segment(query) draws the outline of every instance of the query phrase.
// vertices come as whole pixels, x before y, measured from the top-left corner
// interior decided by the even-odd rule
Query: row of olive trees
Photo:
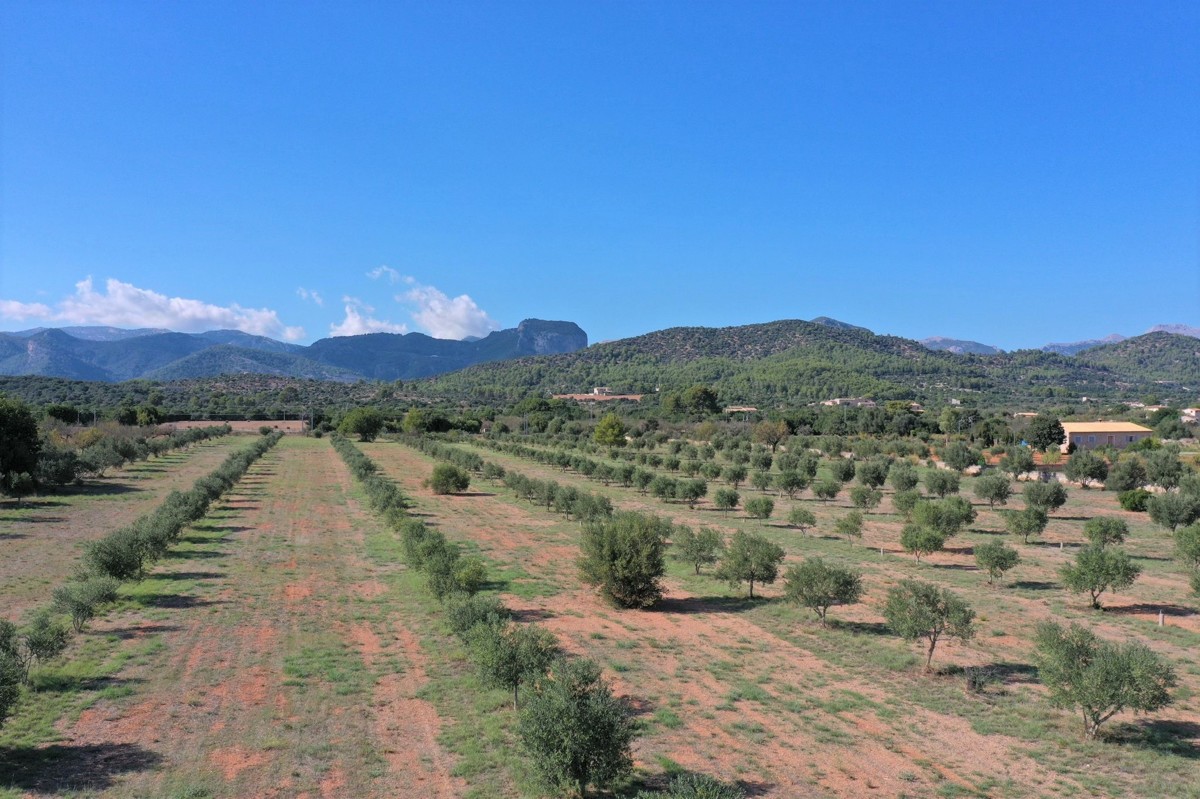
[[[0,724],[8,717],[20,699],[22,686],[30,683],[31,667],[59,657],[69,644],[70,632],[63,620],[64,616],[77,634],[108,604],[115,601],[121,582],[141,579],[150,565],[164,555],[186,526],[204,517],[212,503],[236,484],[250,466],[277,443],[282,434],[276,432],[229,456],[211,473],[198,479],[190,491],[172,491],[154,511],[88,545],[80,568],[71,580],[54,590],[52,605],[37,611],[24,627],[0,619]]]
[[[556,790],[584,794],[589,786],[606,787],[632,772],[631,744],[637,730],[629,704],[614,696],[594,660],[565,657],[552,633],[537,624],[517,624],[497,598],[477,595],[487,576],[482,559],[462,556],[460,548],[420,520],[407,519],[398,526],[401,543],[407,565],[425,574],[430,592],[445,604],[446,622],[466,648],[484,683],[512,692],[514,710],[519,711],[518,731],[522,746],[543,781]],[[469,454],[427,440],[419,442],[423,451],[456,463],[438,464],[462,471],[471,466],[483,473],[484,465],[463,457]],[[359,453],[348,456],[359,464],[355,472],[376,476],[368,458]],[[489,470],[490,477],[511,479],[511,475]],[[343,456],[354,448],[342,439]],[[522,688],[528,697],[521,707]]]

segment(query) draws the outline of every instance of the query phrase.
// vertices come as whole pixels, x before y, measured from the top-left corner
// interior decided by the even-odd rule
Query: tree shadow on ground
[[[545,621],[556,617],[557,614],[541,609],[532,608],[521,610],[509,610],[509,614],[512,619],[517,622],[536,622]]]
[[[140,595],[133,598],[135,603],[144,607],[150,607],[166,609],[185,609],[212,606],[226,603],[226,600],[208,599],[182,594],[173,594],[156,593],[152,594]]]
[[[143,625],[106,629],[102,634],[106,636],[115,636],[123,640],[137,639],[157,634],[177,631],[183,628],[176,625],[164,624],[141,624]]]
[[[1129,605],[1112,607],[1104,607],[1104,613],[1118,615],[1156,614],[1161,610],[1165,616],[1183,618],[1197,615],[1197,611],[1193,608],[1169,603],[1137,603]]]
[[[828,628],[857,634],[883,636],[891,636],[892,632],[884,622],[868,622],[852,621],[829,618],[827,620]]]
[[[227,553],[211,551],[183,551],[179,552],[172,552],[170,556],[173,559],[191,560],[196,559],[211,559],[227,557]],[[211,539],[201,539],[195,543],[209,543]]]
[[[1023,580],[1011,583],[1011,587],[1026,590],[1052,590],[1058,588],[1058,584],[1052,582]]]
[[[250,526],[231,525],[200,525],[199,527],[210,532],[227,533],[234,533],[246,531],[252,529]]]
[[[44,747],[0,747],[0,769],[6,786],[41,794],[62,794],[103,790],[113,787],[119,775],[155,769],[163,763],[163,756],[136,744],[122,743],[104,743],[88,745],[52,745]]]
[[[646,791],[650,791],[657,794],[667,790],[671,781],[677,777],[687,774],[704,774],[693,770],[671,770],[666,773],[639,777],[634,779],[632,783],[618,791],[615,795],[624,799],[632,799]],[[739,779],[732,782],[740,790],[742,795],[748,799],[769,795],[777,788],[776,784],[751,780]]]
[[[206,536],[196,536],[180,536],[177,541],[194,544],[218,544],[228,542],[228,538],[223,536],[218,538],[214,538]],[[172,551],[167,558],[184,557],[189,553]]]
[[[151,576],[156,580],[173,581],[217,579],[225,576],[223,573],[211,571],[178,571],[176,572],[156,572]]]
[[[60,489],[60,493],[70,496],[88,496],[117,495],[138,492],[142,492],[146,489],[117,482],[102,482],[88,481],[78,485],[68,486]]]
[[[1200,759],[1200,724],[1191,721],[1173,720],[1146,720],[1148,721],[1122,723],[1111,728],[1104,737],[1115,743],[1152,751],[1160,754],[1184,758],[1191,760]]]
[[[751,599],[747,597],[695,597],[681,598],[665,597],[647,609],[656,612],[685,614],[696,613],[737,613],[752,610],[768,603],[769,599],[758,597]]]
[[[27,538],[30,536],[22,533],[0,533],[0,541],[11,540],[17,540]]]
[[[952,676],[964,676],[968,668],[974,673],[986,676],[990,682],[996,682],[1004,685],[1023,684],[1033,684],[1037,682],[1038,672],[1037,667],[1031,664],[1004,662],[994,662],[970,667],[950,666],[945,668],[943,673]]]
[[[143,684],[145,680],[138,678],[97,677],[83,677],[59,672],[55,673],[39,672],[33,677],[32,684],[36,693],[61,693],[79,691],[100,691],[110,688]]]
[[[454,494],[456,496],[467,498],[483,498],[494,497],[496,494],[482,491],[465,491]]]

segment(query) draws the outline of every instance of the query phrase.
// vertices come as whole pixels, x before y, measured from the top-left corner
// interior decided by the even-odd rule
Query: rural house
[[[1062,423],[1067,438],[1061,446],[1061,451],[1066,453],[1072,444],[1078,449],[1091,449],[1102,446],[1110,446],[1121,449],[1131,444],[1151,436],[1152,430],[1144,426],[1129,422],[1099,421],[1101,422],[1066,422]]]

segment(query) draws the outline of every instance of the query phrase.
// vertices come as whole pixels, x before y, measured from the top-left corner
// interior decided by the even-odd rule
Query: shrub
[[[99,607],[116,599],[119,583],[116,579],[106,576],[93,576],[81,581],[73,581],[53,591],[53,608],[70,616],[75,631],[79,632],[87,622],[95,616]]]
[[[861,574],[851,570],[828,565],[819,558],[811,558],[798,565],[791,566],[785,574],[785,595],[793,601],[816,612],[823,627],[826,626],[826,615],[829,608],[836,604],[852,604],[859,601],[863,591]]]
[[[1123,645],[1102,641],[1089,630],[1074,624],[1066,629],[1052,622],[1041,622],[1037,628],[1035,657],[1040,678],[1050,691],[1051,702],[1058,707],[1079,708],[1083,714],[1085,739],[1095,739],[1102,723],[1125,709],[1148,712],[1162,708],[1172,701],[1168,690],[1176,684],[1174,669],[1143,644],[1131,642]]]
[[[618,512],[608,520],[590,522],[584,526],[579,564],[582,579],[588,584],[598,586],[607,597],[621,607],[648,607],[661,598],[663,591],[661,579],[665,571],[664,555],[665,543],[671,533],[671,523],[657,517],[631,512]]]
[[[428,483],[434,494],[443,495],[466,491],[470,483],[470,474],[455,465],[442,463],[435,466]]]
[[[1118,494],[1118,501],[1122,509],[1129,511],[1140,512],[1145,512],[1148,508],[1148,503],[1153,494],[1142,488],[1135,488],[1122,491]]]
[[[611,688],[600,678],[600,668],[587,658],[558,662],[547,676],[534,682],[521,714],[518,729],[522,745],[532,758],[534,768],[547,784],[561,793],[568,790],[583,795],[589,784],[602,788],[629,774],[632,769],[631,744],[636,730],[628,707],[612,695]]]
[[[1016,550],[999,541],[991,541],[978,545],[974,549],[974,554],[977,565],[989,574],[989,585],[997,579],[1001,579],[1005,573],[1019,563],[1020,559]]]

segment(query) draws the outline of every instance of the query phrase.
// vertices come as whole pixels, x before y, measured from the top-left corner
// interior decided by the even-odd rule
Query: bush
[[[116,579],[106,576],[94,576],[81,581],[73,581],[55,590],[53,594],[53,608],[70,616],[75,631],[79,632],[90,619],[94,618],[100,606],[116,600],[119,583]]]
[[[621,607],[648,607],[661,598],[663,591],[661,579],[665,572],[664,553],[666,542],[673,531],[670,523],[658,517],[631,512],[617,512],[609,520],[588,522],[584,527],[579,565],[582,579],[587,584],[599,586],[604,595]]]
[[[745,505],[745,509],[748,515],[752,518],[763,520],[768,519],[774,511],[774,501],[768,497],[754,497],[746,501]]]
[[[1133,488],[1133,489],[1121,491],[1118,495],[1118,501],[1122,509],[1129,511],[1144,512],[1148,510],[1148,503],[1153,494],[1142,488]]]
[[[470,485],[470,475],[462,469],[451,464],[438,464],[434,468],[428,483],[433,493],[440,495],[465,492]]]
[[[523,748],[531,756],[534,768],[546,783],[560,793],[570,791],[583,795],[589,784],[604,788],[632,772],[631,744],[636,730],[628,706],[612,695],[611,688],[600,678],[600,668],[587,658],[558,662],[547,676],[533,683],[519,722],[519,734]]]
[[[744,799],[745,793],[740,787],[719,781],[706,775],[686,772],[672,778],[664,793],[654,793],[643,791],[636,795],[635,799]]]

